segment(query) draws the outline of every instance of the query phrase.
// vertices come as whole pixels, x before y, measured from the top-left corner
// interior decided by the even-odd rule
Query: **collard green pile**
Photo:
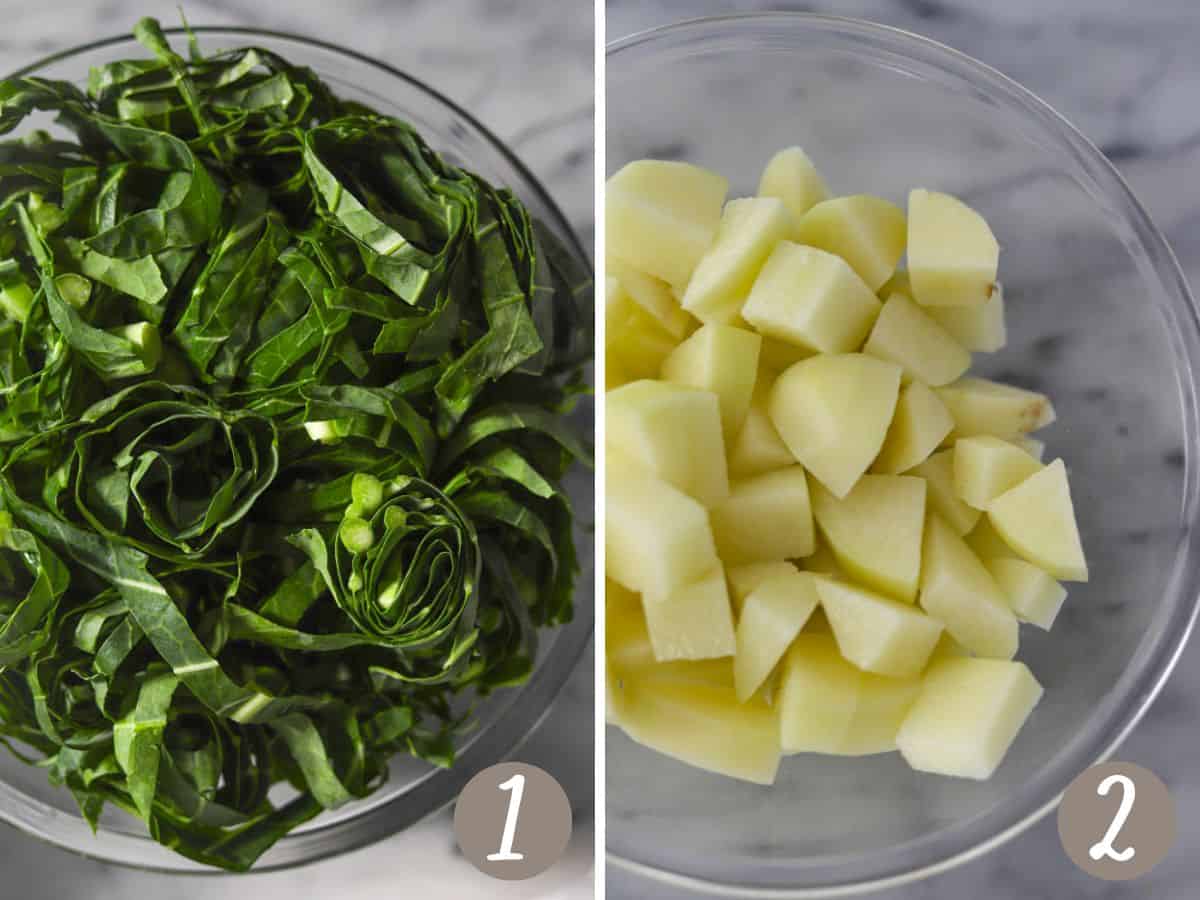
[[[408,124],[336,98],[314,73],[258,48],[183,57],[172,51],[155,21],[145,20],[135,32],[151,54],[94,69],[87,88],[33,77],[0,81],[0,211],[0,738],[71,791],[90,822],[110,803],[142,818],[155,839],[194,860],[244,870],[282,835],[322,811],[376,790],[397,752],[449,766],[466,698],[520,682],[530,674],[538,629],[569,620],[576,568],[571,509],[558,484],[584,449],[563,425],[590,353],[591,281],[512,194],[440,159]],[[295,789],[278,805],[267,794],[283,783]]]

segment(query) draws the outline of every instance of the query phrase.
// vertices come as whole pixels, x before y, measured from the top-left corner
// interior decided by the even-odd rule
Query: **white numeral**
[[[512,791],[508,807],[499,851],[488,855],[487,860],[492,861],[518,861],[524,859],[524,855],[518,852],[513,852],[513,843],[525,782],[525,776],[521,774],[516,774],[498,786],[501,791]]]
[[[1098,861],[1104,856],[1118,862],[1127,862],[1135,856],[1136,850],[1132,845],[1120,851],[1115,850],[1113,845],[1133,808],[1136,791],[1134,782],[1125,775],[1115,774],[1107,777],[1098,786],[1097,791],[1100,796],[1107,796],[1114,784],[1120,785],[1122,789],[1122,796],[1119,808],[1104,837],[1090,848],[1089,854],[1092,859]]]

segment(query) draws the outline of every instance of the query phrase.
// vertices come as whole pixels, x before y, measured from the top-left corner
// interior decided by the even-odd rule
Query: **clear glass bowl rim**
[[[421,793],[416,799],[407,792],[386,802],[370,805],[354,818],[284,836],[270,852],[287,849],[284,859],[267,858],[250,871],[258,874],[298,867],[358,849],[407,829],[449,805],[471,775],[490,764],[509,758],[546,719],[555,701],[585,651],[594,627],[594,607],[577,605],[574,622],[556,631],[552,646],[516,699],[485,731],[474,734],[452,770],[439,770],[415,782],[412,789]],[[188,34],[253,41],[257,39],[287,42],[339,56],[407,84],[447,111],[490,145],[533,193],[548,214],[550,226],[591,273],[591,258],[564,214],[537,177],[505,143],[473,115],[432,86],[388,64],[335,43],[288,32],[251,27],[214,25],[163,28],[169,38]],[[0,820],[36,838],[76,854],[127,867],[170,874],[218,875],[227,873],[178,857],[162,856],[163,863],[148,863],[136,859],[141,848],[159,849],[150,836],[121,834],[101,829],[94,837],[82,817],[70,819],[0,782]],[[57,51],[0,76],[4,79],[31,76],[51,65],[91,52],[120,46],[141,47],[128,32]],[[442,774],[444,788],[432,789],[430,782],[433,775]]]
[[[976,858],[1012,839],[1056,809],[1064,790],[1079,771],[1110,758],[1158,695],[1183,651],[1200,611],[1200,567],[1188,565],[1200,552],[1200,529],[1195,528],[1199,495],[1196,374],[1200,361],[1200,315],[1172,249],[1116,168],[1095,145],[1048,104],[1001,72],[953,48],[906,30],[858,19],[801,12],[778,11],[693,18],[644,30],[608,43],[605,66],[621,61],[625,54],[650,55],[657,50],[732,40],[750,30],[768,42],[800,32],[826,37],[839,48],[871,51],[874,61],[889,55],[934,71],[1020,113],[1070,156],[1084,178],[1113,205],[1133,231],[1150,264],[1169,318],[1175,326],[1171,335],[1182,406],[1186,458],[1181,519],[1184,523],[1164,596],[1123,677],[1112,691],[1120,700],[1105,719],[1088,722],[1084,749],[1038,773],[1014,799],[950,834],[933,834],[882,852],[884,861],[824,879],[818,887],[778,887],[714,882],[628,858],[609,848],[607,863],[641,879],[700,894],[762,900],[848,896],[891,888],[933,876]]]

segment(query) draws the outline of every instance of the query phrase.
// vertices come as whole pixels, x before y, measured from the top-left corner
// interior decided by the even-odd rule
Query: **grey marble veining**
[[[256,2],[252,0],[187,0],[181,4],[193,25],[237,25],[299,33],[340,44],[385,61],[430,83],[462,105],[513,147],[551,192],[589,249],[592,237],[593,57],[593,12],[590,0],[380,0]],[[166,900],[217,900],[233,892],[250,892],[267,900],[316,896],[338,900],[390,900],[397,897],[450,900],[490,897],[518,900],[579,900],[592,896],[594,827],[593,764],[594,655],[587,653],[547,719],[516,757],[548,769],[564,784],[574,804],[575,832],[566,860],[528,882],[502,883],[481,876],[456,852],[447,812],[373,847],[292,872],[250,876],[235,883],[224,877],[173,877],[139,873],[77,857],[0,826],[0,897],[27,900],[124,900],[157,896]],[[0,2],[0,71],[6,72],[58,50],[128,31],[141,15],[155,15],[168,25],[179,21],[176,0],[54,0],[44,3]]]
[[[1170,240],[1192,285],[1200,285],[1200,198],[1193,188],[1200,165],[1200,60],[1193,51],[1200,36],[1200,7],[1190,0],[1132,3],[1125,0],[873,0],[824,0],[820,2],[733,2],[718,0],[608,0],[607,35],[609,41],[638,30],[696,16],[769,9],[791,9],[865,18],[921,33],[955,47],[1003,71],[1051,103],[1109,155]],[[1094,881],[1075,869],[1062,854],[1052,816],[999,849],[960,868],[909,887],[873,895],[894,900],[1016,900],[1020,898],[1192,900],[1200,888],[1200,756],[1194,748],[1200,725],[1200,651],[1192,644],[1165,689],[1117,755],[1156,770],[1172,788],[1178,805],[1179,837],[1174,852],[1151,875],[1131,886]],[[1167,480],[1183,464],[1182,450],[1154,428],[1137,432],[1114,416],[1109,433],[1095,435],[1095,440],[1116,441],[1136,465]],[[1097,524],[1095,539],[1160,552],[1170,530],[1132,501],[1126,521]],[[1024,348],[1023,368],[1088,365],[1049,323]],[[682,900],[691,894],[654,889],[610,869],[609,894],[613,899]],[[1119,618],[1123,609],[1081,610],[1067,607],[1060,628],[1105,627],[1093,614]],[[1022,191],[1038,189],[1023,172],[997,176],[992,189],[1019,205]],[[1128,365],[1135,385],[1139,348],[1113,334],[1109,365]],[[1116,405],[1114,397],[1082,387],[1078,394],[1061,400],[1066,404]],[[1086,253],[1086,242],[1067,233],[1055,251],[1065,255]],[[1092,267],[1092,278],[1107,278],[1102,260],[1073,260]],[[1053,284],[1055,257],[1046,256],[1045,284]],[[1013,305],[1037,299],[1013,297]],[[1037,286],[1040,272],[1025,284]],[[666,144],[662,153],[680,152]]]

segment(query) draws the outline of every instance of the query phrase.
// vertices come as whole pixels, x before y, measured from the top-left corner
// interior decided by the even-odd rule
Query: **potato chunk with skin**
[[[954,446],[954,477],[956,493],[966,504],[981,510],[986,509],[993,499],[1015,486],[1042,468],[1041,463],[1015,445],[990,435],[959,439]]]
[[[1088,570],[1078,531],[1065,465],[1061,459],[1053,462],[1008,491],[993,500],[988,509],[988,518],[998,534],[1018,555],[1059,579],[1070,581],[1088,581]]]
[[[817,607],[818,600],[812,576],[792,568],[791,571],[770,575],[749,593],[742,607],[736,630],[736,652],[734,664],[735,689],[738,699],[744,703],[760,688]]]
[[[723,568],[719,565],[699,580],[660,594],[649,592],[643,593],[643,607],[654,656],[657,661],[709,659],[733,655],[736,649],[732,612]]]
[[[797,636],[785,658],[776,706],[779,711],[782,749],[784,753],[814,752],[835,754],[845,741],[855,714],[863,673],[843,658],[833,637],[825,634],[804,632]]]
[[[784,203],[794,223],[798,221],[811,208],[828,197],[828,189],[807,154],[799,147],[794,146],[778,151],[767,164],[761,176],[757,192],[760,197],[776,197]]]
[[[965,306],[927,306],[926,311],[961,345],[971,352],[994,352],[1003,348],[1007,342],[1004,299],[1002,286],[997,283],[986,301],[979,305]]]
[[[908,276],[915,300],[923,306],[980,306],[988,300],[997,277],[999,246],[989,226],[978,213],[951,195],[922,189],[910,191],[908,202],[907,235]]]
[[[785,238],[790,226],[790,219],[782,202],[774,198],[743,198],[730,201],[725,207],[715,240],[696,266],[681,299],[682,307],[704,322],[728,324],[737,320],[751,287],[763,264],[779,240]]]
[[[926,504],[926,482],[916,476],[864,475],[844,498],[836,498],[817,482],[812,485],[812,507],[817,526],[842,569],[857,581],[894,598],[910,603],[915,601],[918,588]]]
[[[833,198],[816,204],[797,222],[793,232],[794,240],[798,243],[819,248],[839,256],[849,264],[873,292],[889,279],[904,251],[906,238],[906,225],[904,212],[894,204],[876,196],[860,194]]]
[[[681,308],[668,283],[614,261],[607,266],[608,275],[615,278],[634,303],[640,308],[677,342],[683,340],[695,324],[695,320]]]
[[[897,743],[903,757],[914,769],[938,774],[984,780],[991,777],[1008,751],[1016,736],[1041,698],[1043,690],[1024,663],[985,659],[962,658],[942,661],[931,667],[924,678],[920,693],[900,728]]]
[[[742,478],[794,465],[795,459],[780,436],[767,411],[768,396],[776,376],[760,369],[750,404],[740,430],[730,446],[728,458],[730,476]]]
[[[730,589],[730,596],[735,613],[739,616],[746,597],[765,581],[782,575],[786,576],[799,571],[796,565],[787,561],[764,561],[731,566],[725,570]]]
[[[724,177],[691,164],[673,161],[639,160],[628,164],[608,179],[605,192],[606,228],[606,253],[617,261],[680,288],[687,284],[696,266],[715,239],[728,186]]]
[[[971,364],[970,353],[961,346],[940,325],[904,294],[898,292],[892,294],[884,304],[864,347],[864,352],[882,359],[889,360],[903,367],[907,381],[915,379],[934,386],[944,385],[960,377]]]
[[[893,678],[865,672],[861,675],[858,701],[848,731],[836,752],[840,755],[861,756],[891,752],[897,749],[896,741],[899,729],[920,692],[922,681],[921,677]]]
[[[1067,596],[1067,591],[1052,577],[1032,564],[1020,559],[998,557],[984,560],[985,565],[1005,595],[1012,609],[1019,619],[1046,630],[1051,628]]]
[[[718,560],[706,510],[696,500],[631,464],[621,464],[610,452],[607,465],[605,541],[607,574],[629,590],[661,595],[701,577],[717,565]]]
[[[734,482],[728,498],[710,510],[713,533],[720,557],[728,563],[782,560],[806,556],[814,549],[814,533],[810,501],[805,473],[801,466],[793,466]]]
[[[960,536],[936,514],[928,519],[924,544],[919,604],[925,611],[943,624],[952,637],[977,656],[1011,660],[1018,645],[1018,625],[1003,593],[984,565],[972,552]]]
[[[744,319],[763,335],[823,353],[843,353],[860,349],[882,305],[871,290],[840,257],[822,250],[781,240],[764,263],[741,311]]]
[[[954,452],[952,448],[933,454],[923,463],[910,470],[909,474],[924,477],[928,486],[927,498],[929,507],[944,519],[958,535],[964,535],[970,532],[980,520],[981,511],[968,505],[958,496],[954,479]]]
[[[878,455],[893,415],[899,391],[901,373],[899,366],[861,354],[819,355],[796,364],[781,375],[773,385],[768,402],[768,412],[781,437],[797,460],[835,496],[845,496]]]
[[[919,381],[913,381],[901,388],[895,412],[882,448],[872,467],[874,471],[885,474],[897,474],[908,471],[928,459],[953,428],[953,420],[945,406],[930,387]]]
[[[830,623],[841,655],[862,670],[893,677],[912,677],[922,672],[942,632],[942,624],[910,606],[857,587],[820,576],[813,576],[822,607]]]
[[[741,428],[750,404],[758,370],[761,338],[753,332],[729,326],[708,324],[703,326],[675,348],[662,364],[661,373],[664,380],[710,391],[718,397],[725,446],[730,446]]]
[[[686,386],[642,379],[606,393],[607,426],[606,446],[614,448],[642,465],[654,474],[708,506],[721,502],[730,493],[718,397],[711,392]]]
[[[955,382],[935,389],[938,395],[952,415],[955,423],[953,436],[958,438],[984,434],[1011,439],[1053,423],[1056,417],[1052,404],[1045,395],[1006,384],[975,377],[964,377]]]

